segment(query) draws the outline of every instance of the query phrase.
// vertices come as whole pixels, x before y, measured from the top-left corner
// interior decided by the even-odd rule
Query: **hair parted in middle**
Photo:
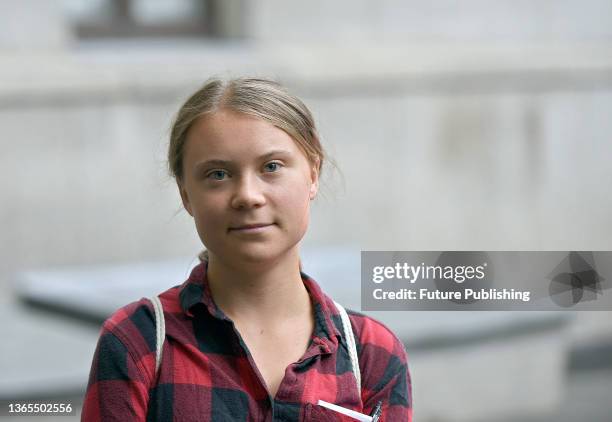
[[[316,166],[320,175],[325,157],[311,112],[300,99],[290,93],[279,83],[271,80],[258,78],[237,78],[226,80],[211,78],[193,94],[179,109],[171,130],[168,154],[168,163],[170,172],[180,185],[183,177],[183,151],[189,129],[199,117],[224,109],[261,118],[287,133],[297,144],[305,154],[311,164]]]

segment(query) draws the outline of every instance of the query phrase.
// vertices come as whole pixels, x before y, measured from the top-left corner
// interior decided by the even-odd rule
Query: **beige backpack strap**
[[[163,346],[165,339],[165,321],[164,316],[163,307],[160,300],[158,296],[155,296],[149,299],[153,305],[156,327],[156,368],[155,372],[156,378],[161,364]]]
[[[340,315],[342,323],[344,335],[347,343],[353,373],[355,377],[358,391],[361,396],[361,377],[356,346],[355,336],[354,335],[349,317],[345,309],[338,303],[335,300],[334,303]]]

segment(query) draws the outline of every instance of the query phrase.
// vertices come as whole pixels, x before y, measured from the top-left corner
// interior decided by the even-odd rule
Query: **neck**
[[[301,278],[299,266],[299,255],[296,248],[272,265],[255,264],[238,266],[226,263],[211,254],[208,264],[207,277],[214,301],[225,314],[234,321],[265,321],[269,324],[286,321],[301,316],[310,309],[310,298]]]

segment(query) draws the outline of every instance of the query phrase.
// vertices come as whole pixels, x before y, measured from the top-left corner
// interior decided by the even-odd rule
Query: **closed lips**
[[[230,230],[240,230],[253,229],[257,228],[266,227],[272,225],[272,223],[264,223],[260,224],[253,224],[230,227]]]

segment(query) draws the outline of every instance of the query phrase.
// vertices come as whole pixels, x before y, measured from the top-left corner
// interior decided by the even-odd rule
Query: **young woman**
[[[317,404],[321,400],[368,415],[382,402],[382,421],[412,421],[411,384],[403,344],[381,323],[351,310],[345,327],[339,309],[301,269],[298,246],[308,227],[310,204],[317,194],[324,155],[311,114],[303,103],[274,81],[244,78],[225,81],[212,79],[189,98],[179,111],[171,133],[168,160],[186,211],[193,217],[198,234],[207,249],[186,282],[159,295],[165,322],[165,338],[155,338],[160,319],[151,301],[144,298],[119,310],[104,323],[92,366],[82,414],[83,421],[351,421],[356,420]],[[355,338],[353,348],[348,326]]]

